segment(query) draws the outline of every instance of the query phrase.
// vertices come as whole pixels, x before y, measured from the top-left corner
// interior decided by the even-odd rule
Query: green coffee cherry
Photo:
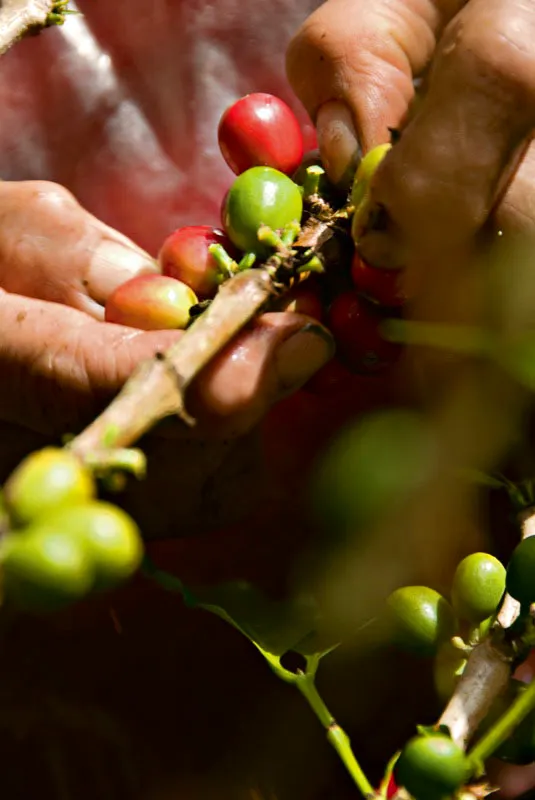
[[[496,610],[505,592],[506,570],[500,561],[493,556],[485,553],[473,553],[461,561],[456,570],[453,581],[451,596],[453,608],[459,617],[471,623],[479,623],[491,616]]]
[[[516,547],[512,555],[507,568],[506,581],[506,591],[524,607],[529,607],[535,600],[535,537],[528,537],[520,542]]]
[[[439,733],[435,735],[423,735],[412,738],[403,749],[395,766],[394,775],[397,784],[403,787],[413,796],[414,800],[446,800],[465,783],[469,775],[469,765],[464,752],[447,736]]]
[[[14,606],[22,610],[36,612],[47,612],[54,611],[79,600],[90,591],[94,581],[94,572],[92,560],[83,542],[75,540],[69,533],[43,523],[38,523],[24,530],[8,535],[3,539],[0,551],[0,561],[2,565],[3,588],[6,599]]]
[[[447,642],[440,649],[435,659],[433,666],[433,675],[435,688],[439,699],[443,702],[448,701],[452,695],[468,661],[464,654]]]
[[[26,525],[42,518],[56,508],[70,504],[91,499],[95,493],[95,485],[91,474],[74,454],[62,449],[49,447],[31,454],[20,463],[8,480],[4,488],[6,507],[11,518],[16,525]]]
[[[455,632],[455,618],[452,608],[445,598],[433,589],[423,586],[407,586],[394,591],[387,600],[386,620],[391,640],[400,647],[424,656],[435,656],[442,644],[451,638]]]
[[[79,542],[85,549],[93,563],[95,575],[95,590],[101,590],[110,588],[126,580],[137,571],[143,556],[143,544],[138,527],[129,515],[119,508],[107,502],[93,501],[63,508],[46,518],[46,523],[68,533],[74,541]]]

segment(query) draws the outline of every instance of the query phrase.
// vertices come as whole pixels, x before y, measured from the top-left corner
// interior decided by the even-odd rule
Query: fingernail
[[[157,262],[142,252],[117,242],[104,238],[93,254],[87,276],[86,290],[90,297],[100,303],[105,303],[110,294],[120,285],[130,279],[140,275],[159,272]]]
[[[306,383],[320,368],[333,357],[335,349],[334,342],[328,331],[320,325],[308,324],[283,342],[276,352],[276,370],[278,375],[280,388],[283,395],[296,390]]]
[[[345,185],[349,186],[362,154],[351,111],[345,103],[337,100],[332,100],[322,105],[318,111],[316,123],[318,141],[322,157],[322,161],[328,175],[332,182],[340,186]]]

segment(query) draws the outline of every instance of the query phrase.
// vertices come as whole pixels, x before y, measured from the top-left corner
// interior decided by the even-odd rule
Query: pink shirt
[[[233,176],[220,155],[217,142],[217,125],[222,112],[235,98],[252,91],[268,91],[292,103],[309,134],[313,133],[306,114],[294,97],[285,79],[284,56],[288,42],[303,20],[321,3],[316,0],[124,0],[79,0],[77,6],[83,16],[69,17],[65,25],[19,43],[0,61],[0,177],[7,180],[49,179],[66,185],[86,208],[154,253],[168,233],[181,224],[218,224],[221,199]]]

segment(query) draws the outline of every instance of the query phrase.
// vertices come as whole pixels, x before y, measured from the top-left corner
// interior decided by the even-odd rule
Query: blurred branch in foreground
[[[56,24],[62,24],[65,14],[70,13],[67,9],[68,0],[3,0],[0,6],[0,55],[4,54],[15,43],[28,34],[33,34],[46,27]]]

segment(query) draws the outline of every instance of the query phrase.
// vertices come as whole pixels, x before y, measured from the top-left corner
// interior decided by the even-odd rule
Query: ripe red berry
[[[302,283],[292,288],[285,297],[280,310],[306,315],[322,322],[323,315],[323,306],[320,291],[316,284],[307,280]]]
[[[295,171],[301,162],[304,149],[303,136],[298,120],[288,105],[275,96],[264,93],[253,93],[241,98],[226,110],[221,118],[218,130],[218,140],[222,154],[230,168],[238,175],[254,166],[269,166],[289,175]]]
[[[380,326],[384,318],[378,309],[359,297],[355,291],[347,291],[337,296],[330,307],[328,325],[335,338],[340,356],[348,367],[357,371],[372,372],[379,371],[393,364],[397,359],[401,350],[400,345],[385,340],[381,333]]]
[[[370,266],[360,258],[356,251],[352,259],[351,273],[352,280],[356,289],[367,296],[372,300],[383,306],[392,308],[401,306],[406,302],[407,298],[403,291],[401,284],[401,274],[399,270],[387,269],[380,269]]]
[[[333,396],[346,393],[351,390],[353,382],[355,376],[335,357],[325,364],[304,386],[303,390],[312,394],[323,397]]]
[[[391,775],[389,781],[386,792],[386,796],[387,800],[391,800],[398,792],[398,786],[397,786],[393,775]]]
[[[236,254],[235,249],[229,239],[222,231],[206,226],[189,226],[178,229],[167,238],[161,248],[158,257],[162,270],[163,275],[180,280],[191,288],[200,299],[212,298],[218,289],[220,272],[216,261],[209,251],[209,247],[214,244],[221,244],[233,258]]]

